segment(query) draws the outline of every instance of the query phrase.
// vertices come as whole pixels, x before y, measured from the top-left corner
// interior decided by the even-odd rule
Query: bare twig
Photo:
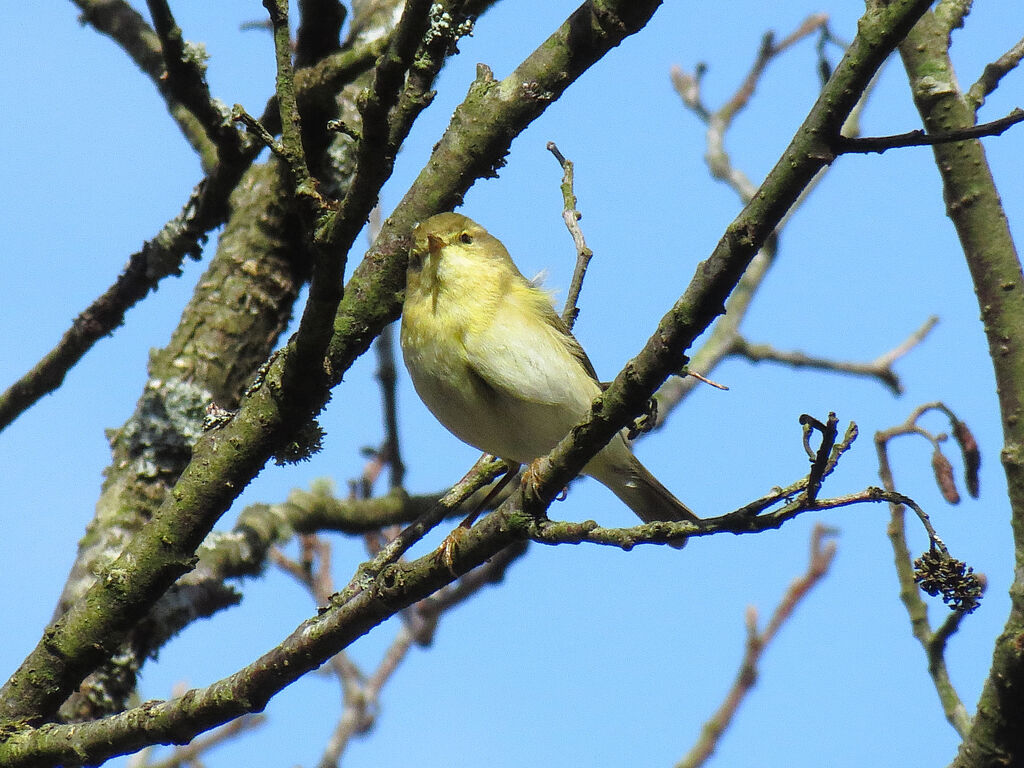
[[[803,575],[792,582],[763,631],[757,629],[758,616],[756,608],[749,606],[745,618],[747,637],[744,655],[732,686],[718,710],[703,726],[697,742],[680,762],[676,764],[676,768],[696,768],[705,764],[715,751],[721,737],[734,719],[739,707],[757,681],[759,674],[759,663],[765,651],[780,629],[793,614],[800,601],[826,576],[835,556],[837,548],[834,541],[823,542],[836,532],[818,522],[811,533],[810,558],[807,570]]]
[[[969,89],[965,95],[966,100],[974,106],[975,114],[984,103],[987,96],[997,88],[1002,78],[1019,65],[1020,61],[1024,58],[1024,36],[1017,43],[995,61],[987,64],[978,80]]]
[[[955,611],[949,616],[938,632],[933,632],[928,617],[928,607],[921,594],[917,583],[911,554],[907,542],[903,507],[897,500],[890,504],[890,520],[887,531],[894,554],[894,563],[900,586],[900,596],[910,620],[912,633],[926,652],[928,670],[947,719],[959,735],[965,735],[970,726],[970,717],[950,679],[944,656],[946,641],[958,627],[965,612]],[[895,491],[895,483],[888,455],[888,444],[893,438],[908,434],[923,434],[937,447],[937,440],[920,428],[916,423],[923,414],[932,409],[949,410],[939,403],[930,403],[916,409],[902,425],[876,433],[875,440],[880,479],[888,491]]]
[[[242,123],[250,133],[258,139],[260,143],[268,148],[278,157],[287,161],[287,154],[283,145],[276,140],[271,132],[258,119],[250,115],[241,105],[237,104],[232,108],[231,117],[233,121]]]
[[[748,75],[734,96],[715,112],[702,103],[700,84],[707,67],[699,65],[694,73],[687,73],[676,66],[671,70],[671,79],[684,104],[707,125],[705,156],[712,176],[728,184],[746,205],[757,189],[747,175],[733,166],[725,145],[725,134],[735,118],[748,104],[760,79],[772,59],[816,30],[822,34],[819,46],[820,68],[824,67],[824,46],[826,42],[839,42],[828,29],[826,15],[814,14],[809,16],[792,33],[776,44],[771,34],[766,35]],[[736,288],[728,298],[725,315],[717,320],[708,338],[692,358],[689,367],[708,374],[727,356],[735,353],[737,345],[745,344],[739,333],[740,325],[775,258],[779,235],[791,217],[824,176],[824,168],[806,187],[748,267]],[[689,377],[673,377],[666,381],[657,394],[659,427],[694,388],[697,379]],[[844,125],[843,132],[853,135],[858,131],[856,117],[871,90],[871,85]]]
[[[157,35],[160,40],[166,76],[160,77],[172,96],[183,104],[198,120],[210,141],[216,146],[218,158],[225,159],[245,154],[245,141],[228,121],[225,108],[212,97],[205,75],[205,54],[201,49],[185,41],[166,0],[146,0]]]
[[[844,373],[875,378],[890,389],[895,396],[903,393],[902,383],[892,364],[905,355],[925,338],[939,320],[933,315],[918,329],[899,345],[870,362],[861,363],[811,356],[799,351],[784,351],[765,344],[754,344],[739,336],[735,337],[731,354],[743,357],[753,362],[771,361],[795,367],[805,367],[840,373]]]
[[[389,325],[384,328],[375,342],[377,357],[377,368],[376,377],[380,386],[385,437],[378,454],[389,466],[389,484],[391,489],[401,488],[404,479],[405,467],[402,461],[398,425],[397,402],[397,374],[393,336],[393,326]],[[370,215],[367,237],[371,244],[380,231],[381,219],[379,207],[375,207]]]
[[[572,330],[579,313],[578,301],[586,271],[593,254],[592,250],[587,246],[579,223],[582,215],[577,208],[577,199],[574,192],[574,167],[572,162],[564,157],[554,142],[550,141],[545,146],[557,159],[563,170],[563,177],[561,188],[564,204],[562,217],[575,245],[577,258],[572,279],[561,317],[566,326]]]
[[[290,172],[295,196],[305,205],[309,206],[308,212],[314,216],[320,212],[324,203],[317,192],[311,175],[302,140],[302,131],[295,86],[287,0],[264,0],[273,28],[277,71],[275,93],[277,97],[282,129],[280,156]]]
[[[834,412],[830,412],[825,424],[806,414],[800,416],[800,422],[803,428],[804,440],[804,445],[811,461],[811,467],[807,480],[807,486],[803,496],[806,503],[813,504],[817,497],[826,473],[832,452],[838,438],[838,420]],[[809,441],[812,430],[821,433],[821,442],[816,450],[811,450]]]
[[[383,460],[387,462],[389,469],[389,484],[392,489],[401,487],[404,479],[405,469],[401,456],[398,427],[397,404],[397,376],[392,326],[386,326],[375,342],[377,357],[377,378],[381,389],[385,434],[384,441],[380,451]]]
[[[706,160],[713,176],[730,184],[746,203],[756,191],[756,185],[741,171],[733,167],[724,146],[724,137],[736,116],[745,109],[754,93],[757,85],[771,61],[790,47],[819,29],[827,29],[828,17],[823,14],[811,14],[793,32],[776,45],[773,33],[769,32],[764,35],[756,57],[745,79],[731,98],[716,111],[712,111],[702,104],[700,84],[706,69],[704,65],[699,66],[694,73],[686,73],[677,65],[671,69],[670,76],[674,86],[685,104],[708,125]]]
[[[343,704],[341,714],[318,762],[318,768],[335,768],[353,736],[369,731],[375,724],[381,693],[385,685],[401,664],[413,644],[428,645],[443,612],[458,604],[488,584],[500,581],[509,565],[526,551],[526,542],[517,542],[496,555],[491,561],[463,577],[456,585],[444,588],[438,593],[402,611],[403,623],[372,674],[366,677],[343,650],[330,660],[330,668],[341,684]],[[290,560],[275,548],[270,552],[273,562],[306,586],[320,607],[327,605],[335,589],[330,573],[330,547],[315,535],[302,536],[302,556],[299,561]],[[367,539],[372,554],[379,554],[383,548],[376,545],[377,538]],[[367,493],[371,484],[364,482]]]
[[[155,762],[145,762],[137,768],[182,768],[186,766],[198,766],[200,758],[216,747],[239,736],[244,733],[255,729],[263,725],[266,721],[266,716],[259,713],[250,713],[242,716],[219,727],[205,735],[195,739],[186,745],[175,748],[170,756]]]
[[[965,129],[939,134],[926,134],[922,129],[896,135],[879,137],[837,137],[834,146],[835,154],[862,153],[882,153],[889,149],[917,146],[929,146],[1000,135],[1014,125],[1024,121],[1024,110],[1018,107],[1002,118]]]
[[[368,678],[343,650],[330,659],[329,668],[338,679],[342,690],[342,711],[334,730],[325,747],[318,765],[322,768],[333,768],[339,764],[339,760],[354,734],[367,732],[374,723],[381,691],[389,678],[396,670],[412,645],[412,635],[407,627],[402,625],[374,673]],[[331,548],[316,536],[303,536],[303,553],[309,555],[309,561],[305,556],[299,561],[290,560],[275,548],[271,553],[272,561],[307,587],[319,608],[327,605],[334,590],[330,566]]]

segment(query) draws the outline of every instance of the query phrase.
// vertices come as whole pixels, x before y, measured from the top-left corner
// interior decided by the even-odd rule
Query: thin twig
[[[180,768],[184,766],[199,765],[200,758],[216,747],[239,736],[244,733],[255,729],[263,725],[266,721],[266,716],[259,713],[250,713],[242,716],[223,725],[185,745],[177,747],[168,757],[152,763],[148,762],[144,764],[144,768]]]
[[[1019,65],[1024,55],[1024,36],[1017,43],[995,61],[987,64],[978,80],[969,89],[965,95],[966,100],[974,105],[975,114],[984,103],[987,96],[997,88],[1002,78]]]
[[[810,558],[807,570],[802,576],[793,581],[777,606],[764,630],[759,632],[757,628],[758,614],[753,606],[748,607],[745,620],[747,636],[744,655],[733,684],[718,710],[702,727],[698,740],[684,758],[676,764],[676,768],[697,768],[705,764],[714,752],[723,734],[733,721],[741,704],[757,682],[760,661],[768,646],[794,612],[797,606],[827,574],[838,550],[834,541],[823,544],[826,537],[834,535],[835,531],[818,522],[811,533]]]
[[[836,154],[861,153],[882,153],[889,149],[917,146],[930,146],[1000,135],[1014,125],[1024,121],[1024,110],[1018,107],[1002,118],[965,129],[941,134],[927,134],[922,129],[896,135],[877,137],[859,137],[855,138],[840,136],[836,138],[833,148]]]
[[[947,719],[959,735],[964,736],[969,728],[971,719],[950,679],[944,656],[946,641],[959,625],[960,619],[945,622],[939,634],[932,631],[928,617],[928,609],[915,578],[915,572],[906,536],[903,505],[895,499],[890,505],[890,519],[887,531],[894,556],[894,563],[900,587],[900,597],[909,617],[913,636],[919,641],[926,653],[928,670]],[[916,409],[904,424],[876,433],[875,442],[880,478],[887,491],[895,491],[895,482],[888,454],[888,444],[891,439],[906,434],[921,434],[916,422],[926,411],[942,406],[937,403],[930,403]]]
[[[564,204],[562,217],[573,240],[577,256],[574,271],[561,317],[567,328],[571,331],[579,314],[578,301],[588,266],[593,254],[592,250],[587,246],[579,222],[583,215],[577,209],[577,199],[574,192],[574,164],[564,156],[553,141],[548,141],[546,147],[556,158],[563,170],[561,188]]]
[[[384,328],[375,342],[377,357],[377,368],[376,377],[380,385],[385,437],[379,453],[389,468],[389,485],[391,489],[401,488],[404,479],[405,467],[402,460],[398,426],[397,385],[397,373],[393,335],[393,324]],[[368,238],[371,244],[376,238],[381,228],[381,218],[379,206],[371,212],[368,229]]]
[[[829,459],[838,438],[838,420],[834,412],[830,412],[824,424],[810,416],[805,414],[800,418],[800,422],[804,428],[804,442],[811,459],[811,467],[807,480],[807,485],[804,495],[805,503],[813,504],[817,497],[824,479]],[[812,429],[821,433],[821,441],[816,451],[811,451],[808,446],[809,434]]]
[[[728,183],[738,192],[745,203],[751,199],[757,187],[744,173],[733,166],[724,147],[724,137],[736,116],[746,108],[769,63],[780,54],[817,30],[827,28],[828,16],[823,14],[811,14],[794,31],[779,43],[775,45],[773,33],[769,32],[764,35],[756,57],[746,77],[732,97],[717,110],[712,111],[703,105],[701,98],[701,82],[707,67],[700,65],[694,73],[686,73],[677,65],[671,69],[670,76],[674,86],[684,103],[708,125],[706,160],[713,176]]]
[[[823,57],[823,46],[826,41],[839,42],[828,30],[827,17],[813,13],[780,43],[774,44],[770,35],[766,36],[748,76],[732,98],[718,110],[713,112],[702,103],[701,82],[707,68],[702,64],[692,73],[686,73],[678,67],[672,67],[671,79],[685,106],[692,111],[708,126],[705,157],[713,177],[726,182],[736,193],[745,205],[753,198],[756,187],[745,173],[734,167],[725,146],[725,133],[738,113],[747,106],[759,79],[764,73],[770,60],[816,30],[820,31],[819,57]],[[822,169],[805,188],[751,263],[727,301],[725,315],[716,321],[707,340],[693,356],[688,367],[708,374],[726,357],[731,354],[740,339],[739,328],[776,255],[779,236],[792,216],[824,176],[827,169]],[[695,388],[697,379],[692,377],[671,377],[657,393],[658,413],[657,426],[661,426],[678,406]],[[855,135],[858,129],[856,118],[873,87],[874,80],[843,126],[843,132]]]
[[[236,122],[241,122],[251,134],[258,139],[260,143],[268,148],[278,157],[287,161],[287,153],[283,145],[276,140],[271,132],[256,118],[248,113],[240,104],[235,104],[231,113],[231,119]]]
[[[226,220],[228,197],[258,152],[258,145],[253,144],[247,155],[236,162],[219,163],[210,174],[194,188],[178,215],[167,222],[154,238],[129,257],[127,265],[112,285],[79,314],[57,344],[32,367],[0,395],[0,432],[45,395],[60,387],[66,375],[100,339],[110,334],[123,323],[127,311],[154,290],[163,278],[181,273],[181,266],[186,257],[199,259],[207,233]]]
[[[735,338],[730,354],[745,358],[754,363],[765,361],[775,362],[798,368],[812,368],[821,370],[876,378],[896,395],[904,393],[902,383],[892,365],[922,341],[937,323],[939,318],[932,316],[919,328],[898,346],[869,362],[862,363],[812,356],[799,351],[784,351],[765,344],[754,344],[739,336]]]
[[[281,156],[290,171],[295,196],[311,208],[310,213],[317,215],[323,207],[323,202],[315,188],[303,146],[301,121],[296,96],[287,0],[264,0],[273,28],[277,71],[275,92],[282,126]]]

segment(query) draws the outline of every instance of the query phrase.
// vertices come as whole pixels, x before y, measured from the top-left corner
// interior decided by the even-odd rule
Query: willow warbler
[[[457,213],[441,213],[417,225],[410,254],[401,335],[402,354],[418,394],[437,419],[456,436],[480,450],[522,465],[548,453],[586,414],[600,390],[596,373],[587,355],[554,310],[550,297],[521,274],[500,241],[471,219]],[[668,491],[634,456],[623,433],[619,433],[582,470],[610,489],[644,521],[697,520],[694,514]]]

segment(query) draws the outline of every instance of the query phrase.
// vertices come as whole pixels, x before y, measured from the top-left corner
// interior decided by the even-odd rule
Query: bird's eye
[[[464,244],[468,245],[473,243],[473,237],[467,233],[462,233],[459,238],[460,242]]]

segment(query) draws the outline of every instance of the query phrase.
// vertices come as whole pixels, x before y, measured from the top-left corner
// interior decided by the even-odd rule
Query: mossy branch
[[[135,537],[118,559],[101,570],[100,577],[81,600],[47,629],[45,636],[0,692],[0,712],[7,720],[40,717],[52,712],[91,670],[116,648],[130,628],[177,578],[194,566],[194,552],[217,520],[302,418],[320,410],[328,393],[314,388],[288,391],[282,374],[292,351],[289,346],[271,362],[233,420],[200,440],[177,484],[142,534]],[[659,3],[654,0],[643,2],[587,2],[512,75],[506,88],[492,81],[478,82],[455,119],[462,127],[443,138],[431,162],[380,237],[394,249],[382,270],[372,255],[351,280],[335,324],[327,371],[334,384],[386,323],[397,314],[405,260],[396,243],[406,235],[416,217],[437,210],[438,203],[454,201],[477,178],[500,161],[512,139],[581,73],[628,35],[644,27]]]

